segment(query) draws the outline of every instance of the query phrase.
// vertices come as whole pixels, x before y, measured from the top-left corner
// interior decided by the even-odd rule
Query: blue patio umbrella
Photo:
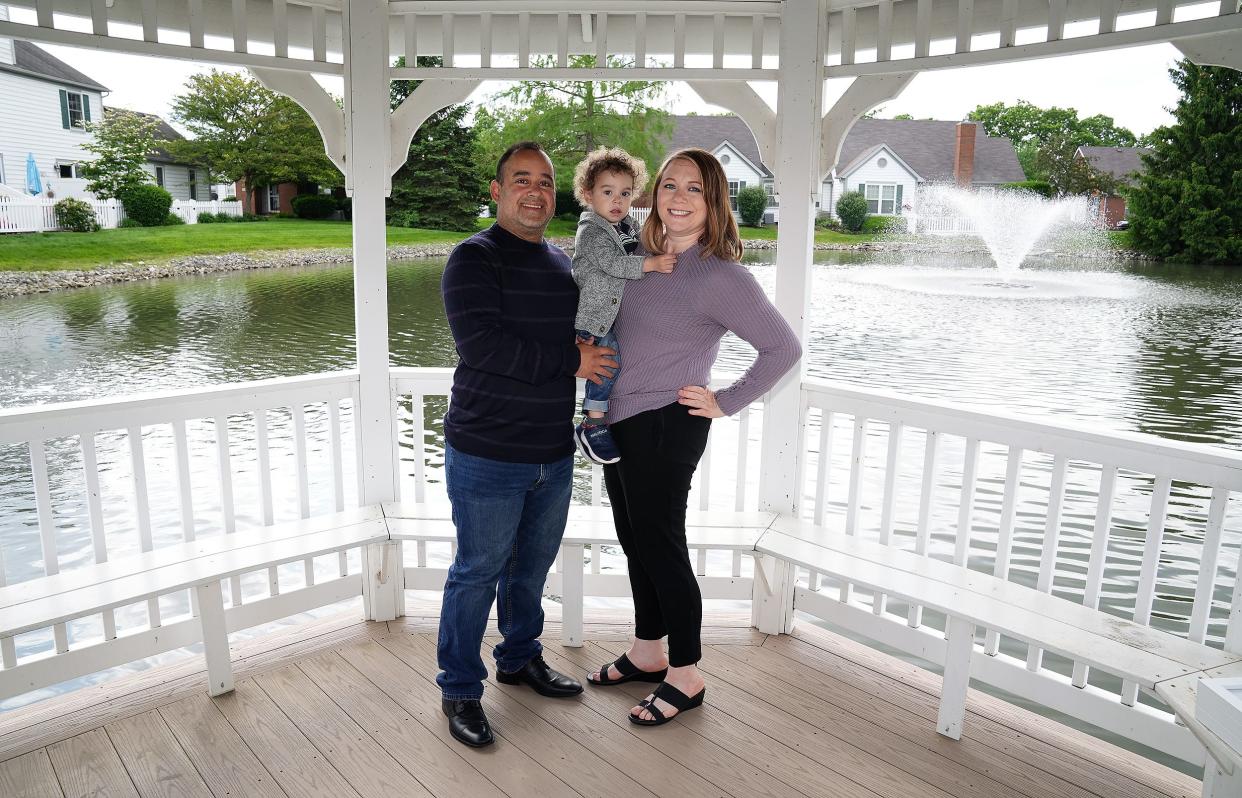
[[[32,195],[37,195],[43,192],[43,188],[34,157],[32,153],[28,153],[27,166],[27,191]]]

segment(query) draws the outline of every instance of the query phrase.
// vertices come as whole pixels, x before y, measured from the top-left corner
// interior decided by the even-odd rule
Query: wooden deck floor
[[[469,750],[449,738],[435,687],[435,619],[427,607],[412,607],[417,614],[386,625],[336,617],[236,645],[237,691],[224,697],[207,697],[199,658],[116,680],[0,716],[0,796],[355,796],[539,796],[773,796],[1037,798],[1199,796],[1199,781],[972,690],[964,738],[955,743],[934,732],[939,677],[804,623],[793,636],[767,637],[747,627],[741,617],[708,615],[702,667],[708,679],[707,705],[662,728],[634,728],[624,717],[643,687],[588,688],[581,698],[557,700],[489,681],[484,703],[500,740],[487,750]],[[588,614],[588,646],[573,650],[556,644],[559,624],[549,619],[546,656],[553,666],[577,675],[623,651],[627,632],[623,617]]]

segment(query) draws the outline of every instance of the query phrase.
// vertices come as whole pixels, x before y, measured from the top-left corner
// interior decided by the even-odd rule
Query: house
[[[844,140],[836,168],[823,183],[819,201],[820,210],[835,213],[835,202],[845,191],[859,191],[867,198],[869,213],[876,215],[901,215],[913,210],[918,186],[932,183],[954,183],[960,186],[988,190],[1006,183],[1024,181],[1025,177],[1012,144],[1008,139],[986,136],[975,123],[933,120],[893,120],[864,118],[857,121]]]
[[[166,189],[175,200],[210,200],[212,189],[209,183],[209,173],[201,167],[178,161],[159,143],[183,140],[184,136],[158,115],[110,107],[105,110],[105,117],[110,117],[114,114],[131,114],[154,123],[153,131],[157,146],[150,154],[144,167],[154,184]]]
[[[1142,161],[1142,155],[1151,153],[1149,148],[1131,147],[1082,146],[1077,149],[1075,157],[1084,159],[1097,170],[1111,176],[1122,185],[1132,185],[1145,170],[1145,166]],[[1126,197],[1116,194],[1101,196],[1098,209],[1101,218],[1109,228],[1116,228],[1127,216]]]
[[[302,194],[310,194],[319,193],[319,185],[312,183],[285,182],[278,184],[256,186],[253,191],[248,191],[244,180],[238,180],[234,187],[235,194],[242,203],[244,212],[262,215],[274,215],[280,213],[292,213],[292,200]]]
[[[0,193],[26,193],[28,157],[33,157],[44,191],[40,196],[59,198],[85,195],[85,181],[78,175],[78,164],[95,157],[82,146],[92,139],[86,125],[102,115],[103,97],[109,89],[29,42],[0,37]],[[7,6],[0,4],[0,21],[8,18]]]
[[[899,215],[912,211],[918,185],[943,182],[984,189],[1026,179],[1010,140],[983,135],[973,122],[859,119],[844,140],[838,165],[823,183],[818,203],[821,212],[835,213],[835,200],[846,190],[861,191],[867,198],[871,215]],[[724,166],[735,213],[737,193],[743,187],[760,184],[770,196],[764,222],[778,222],[779,210],[772,170],[762,162],[755,138],[743,120],[735,115],[703,116],[673,116],[674,129],[666,152],[697,146],[714,153]]]

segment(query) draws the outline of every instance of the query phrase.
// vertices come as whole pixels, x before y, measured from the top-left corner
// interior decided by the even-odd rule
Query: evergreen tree
[[[461,104],[435,112],[422,124],[412,140],[406,162],[393,177],[387,215],[389,225],[463,231],[476,230],[480,206],[486,201],[487,195],[476,165],[476,139],[474,128],[465,121],[470,106]],[[416,89],[421,81],[393,81],[391,85],[391,105],[395,108]],[[439,67],[439,57],[418,57],[418,67]],[[405,67],[404,56],[395,65]]]
[[[1242,73],[1228,68],[1199,66],[1189,61],[1180,61],[1169,73],[1182,94],[1174,110],[1175,124],[1157,129],[1151,136],[1153,152],[1143,158],[1147,169],[1129,195],[1129,214],[1134,244],[1145,252],[1166,259],[1205,264],[1242,263]]]

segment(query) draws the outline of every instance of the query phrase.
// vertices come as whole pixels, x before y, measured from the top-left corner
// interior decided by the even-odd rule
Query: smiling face
[[[615,225],[621,221],[629,212],[634,196],[634,177],[624,173],[607,171],[598,174],[593,188],[583,193],[593,211]]]
[[[492,180],[491,185],[491,196],[497,206],[497,224],[520,238],[537,242],[541,240],[548,223],[555,213],[555,183],[552,163],[544,153],[534,150],[520,150],[512,155],[505,164],[502,176],[503,182]]]
[[[707,223],[707,207],[704,194],[703,177],[697,165],[688,159],[676,158],[668,164],[662,173],[656,187],[655,200],[658,213],[668,236],[674,239],[699,239]]]

